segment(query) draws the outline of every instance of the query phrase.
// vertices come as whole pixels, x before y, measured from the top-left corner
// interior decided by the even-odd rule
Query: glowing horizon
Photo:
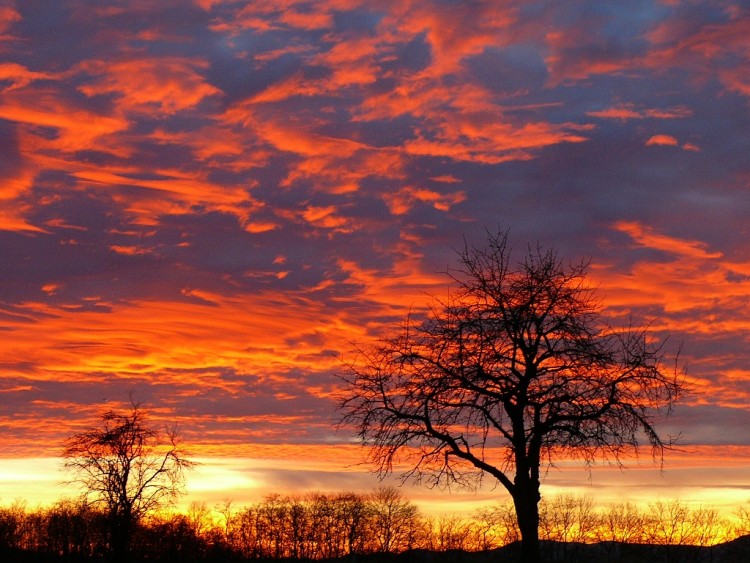
[[[166,0],[153,5],[79,0],[42,3],[10,0],[0,7],[0,390],[0,502],[12,501],[26,485],[31,500],[56,497],[62,475],[54,467],[65,437],[94,423],[104,409],[126,406],[131,395],[149,409],[155,424],[179,424],[186,447],[206,463],[190,482],[186,499],[260,498],[268,492],[377,488],[347,430],[335,428],[341,364],[412,312],[417,314],[449,291],[445,271],[455,265],[455,249],[484,243],[486,229],[508,228],[515,249],[539,243],[572,260],[592,259],[588,277],[602,299],[604,316],[614,325],[647,323],[670,355],[680,350],[693,391],[659,429],[682,437],[683,451],[668,452],[663,473],[646,461],[623,474],[596,467],[590,475],[566,462],[547,476],[543,493],[567,488],[595,491],[599,499],[679,496],[728,508],[750,489],[750,374],[747,336],[750,332],[750,160],[750,86],[748,82],[750,10],[740,2],[639,1],[631,5],[587,0],[563,7],[529,1],[432,2]],[[410,488],[408,492],[426,506],[467,506],[504,494],[490,489],[471,496]]]

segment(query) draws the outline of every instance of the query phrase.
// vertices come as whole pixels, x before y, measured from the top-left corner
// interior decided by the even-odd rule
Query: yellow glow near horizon
[[[719,472],[713,466],[678,464],[663,471],[653,466],[632,467],[623,471],[613,468],[594,468],[590,474],[580,467],[569,466],[550,470],[542,485],[542,497],[549,500],[562,493],[590,497],[597,508],[629,501],[643,509],[656,500],[677,499],[693,507],[700,506],[715,509],[724,517],[731,518],[738,509],[750,502],[750,491],[742,484],[747,470],[740,458],[733,465]],[[299,460],[269,459],[234,457],[195,458],[199,465],[188,474],[185,493],[174,508],[184,512],[192,502],[205,503],[208,508],[214,508],[230,500],[237,508],[254,503],[273,493],[302,496],[312,492],[333,492],[352,491],[367,495],[382,484],[364,467],[343,472],[339,462],[316,459],[309,466]],[[62,484],[66,476],[60,469],[60,459],[50,458],[0,458],[0,505],[7,505],[21,499],[30,506],[49,505],[61,499],[76,497],[76,487]],[[510,500],[509,494],[501,487],[492,487],[488,480],[479,490],[473,491],[455,489],[448,491],[407,484],[402,487],[403,493],[427,515],[449,515],[470,516],[479,508]],[[384,484],[398,486],[398,480],[390,478]]]

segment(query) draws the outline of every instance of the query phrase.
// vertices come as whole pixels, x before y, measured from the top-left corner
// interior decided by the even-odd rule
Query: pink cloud
[[[21,16],[15,8],[8,6],[2,6],[0,9],[0,34],[5,34],[15,22],[21,21]]]

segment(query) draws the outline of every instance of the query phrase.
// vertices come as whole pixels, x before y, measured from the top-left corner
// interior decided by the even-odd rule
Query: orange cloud
[[[424,188],[419,188],[408,186],[396,192],[388,194],[383,194],[383,198],[393,215],[402,215],[406,213],[417,203],[427,203],[432,205],[436,209],[443,211],[449,211],[451,207],[466,200],[466,195],[462,192],[456,192],[443,194]]]
[[[358,223],[340,214],[338,208],[334,206],[319,206],[307,205],[304,209],[298,210],[276,210],[278,216],[297,223],[306,224],[313,227],[324,229],[328,229],[334,232],[345,233],[350,233],[354,231]]]
[[[245,225],[244,228],[247,232],[254,233],[259,233],[268,232],[280,228],[279,224],[272,222],[261,222],[249,220]]]
[[[248,186],[219,183],[211,180],[211,167],[200,167],[192,170],[173,168],[154,168],[149,170],[149,177],[140,177],[141,169],[135,166],[131,167],[108,166],[105,170],[99,167],[72,162],[67,164],[71,176],[79,180],[81,190],[91,186],[100,189],[106,188],[117,201],[132,223],[139,225],[156,225],[161,215],[190,213],[193,206],[200,205],[209,210],[224,212],[236,216],[241,226],[255,222],[254,215],[265,206],[248,193]]]
[[[214,31],[234,35],[239,33],[243,30],[252,29],[262,32],[277,29],[290,28],[304,30],[315,30],[326,29],[332,26],[333,18],[333,9],[342,8],[354,9],[360,2],[350,2],[340,5],[336,2],[321,2],[312,4],[299,0],[280,0],[276,2],[264,1],[250,3],[234,14],[232,18],[214,23],[211,27]]]
[[[0,80],[10,83],[1,90],[5,92],[28,86],[33,81],[53,78],[54,75],[42,72],[34,72],[19,64],[15,63],[0,63]]]
[[[27,222],[22,216],[18,209],[4,210],[0,208],[0,230],[9,231],[16,231],[45,232],[44,230]]]
[[[691,109],[684,106],[666,109],[637,109],[634,104],[629,103],[627,104],[622,104],[603,110],[586,112],[586,115],[608,119],[615,119],[625,121],[632,119],[644,119],[648,118],[665,119],[674,119],[691,117],[693,113]]]
[[[319,357],[319,349],[312,343],[306,346],[300,337],[314,330],[327,334],[333,346],[346,344],[351,336],[362,332],[346,313],[324,312],[309,299],[295,303],[295,299],[278,294],[236,298],[187,289],[185,295],[197,298],[195,303],[145,302],[118,305],[102,303],[112,310],[111,314],[51,308],[40,303],[25,303],[26,319],[9,322],[3,362],[22,364],[35,349],[36,367],[34,372],[18,373],[32,381],[54,379],[65,373],[76,373],[77,381],[98,381],[103,371],[127,378],[158,371],[214,369],[218,366],[230,367],[242,373],[280,373],[291,367],[307,367],[315,371],[333,366],[336,361],[332,356],[327,363]],[[175,374],[173,383],[189,384],[186,374]],[[249,325],[255,337],[249,345],[247,329]],[[170,383],[166,371],[161,383]],[[301,363],[304,357],[316,359]],[[223,385],[219,380],[211,385]]]
[[[92,295],[91,301],[110,310],[107,314],[64,306],[55,308],[40,302],[26,302],[21,315],[4,315],[3,365],[19,367],[5,371],[17,381],[16,389],[42,387],[46,382],[75,381],[77,385],[102,385],[102,373],[132,388],[148,384],[176,401],[204,394],[206,389],[230,397],[250,398],[273,393],[279,412],[241,415],[158,412],[157,417],[184,422],[185,436],[192,451],[214,455],[236,455],[252,450],[255,456],[263,455],[253,441],[279,440],[271,459],[282,459],[286,450],[294,457],[296,446],[280,444],[290,440],[289,425],[311,427],[306,414],[284,414],[282,403],[304,393],[330,400],[332,385],[289,380],[301,369],[311,373],[329,373],[341,366],[335,352],[346,354],[352,342],[369,340],[368,330],[381,324],[376,320],[384,310],[402,316],[401,302],[411,305],[434,280],[417,275],[418,256],[405,256],[386,280],[379,271],[364,272],[352,264],[342,269],[349,277],[339,284],[368,284],[365,292],[352,297],[357,305],[330,307],[315,294],[329,291],[330,283],[304,292],[264,292],[232,297],[186,286],[182,292],[187,302],[148,301],[108,303]],[[47,451],[54,456],[62,438],[93,417],[99,405],[80,405],[69,410],[61,399],[36,405],[33,418],[18,413],[11,419],[0,416],[0,423],[19,429],[4,441],[6,454],[25,455]],[[308,208],[309,220],[325,221],[333,215],[332,210]],[[50,296],[61,289],[59,282],[50,282],[42,288]],[[35,359],[33,367],[23,368],[31,354]],[[273,262],[283,266],[284,259],[277,256]],[[327,421],[320,433],[331,432]],[[341,461],[345,452],[339,452],[334,459]],[[230,370],[233,375],[227,378],[223,371]]]
[[[253,55],[253,60],[262,63],[266,63],[274,61],[285,55],[299,55],[311,52],[313,51],[313,45],[297,45],[295,46],[286,46],[281,48],[264,51]]]
[[[507,111],[492,102],[492,95],[480,86],[468,84],[447,88],[430,80],[424,74],[406,81],[391,91],[365,99],[355,119],[366,121],[381,119],[392,119],[406,114],[423,119],[424,123],[416,132],[415,137],[404,141],[402,147],[408,154],[448,157],[458,161],[471,161],[489,164],[495,164],[513,160],[527,160],[533,157],[534,150],[565,142],[581,142],[588,139],[579,132],[592,128],[587,125],[583,126],[569,123],[557,124],[531,120],[514,123],[512,111]]]
[[[2,6],[0,9],[0,34],[5,34],[13,24],[21,20],[21,16],[17,10],[10,6]],[[8,37],[0,37],[0,40],[8,40]]]
[[[647,146],[678,146],[679,142],[676,138],[670,135],[662,134],[658,134],[650,137],[645,144]],[[688,142],[681,145],[682,150],[693,152],[700,152],[700,147],[693,143]]]
[[[300,213],[301,217],[313,226],[338,230],[344,232],[352,230],[347,219],[337,215],[337,208],[334,206],[327,206],[323,207],[315,206],[308,206],[305,210]]]
[[[269,103],[274,103],[282,101],[292,97],[301,96],[312,96],[321,93],[321,87],[318,82],[308,81],[300,74],[296,74],[288,78],[272,84],[258,94],[254,96],[243,105]],[[239,106],[228,111],[226,115],[226,119],[231,120],[240,119],[247,120],[247,116],[245,112],[250,113],[247,107]]]
[[[414,313],[424,311],[431,303],[431,295],[441,296],[445,290],[447,279],[444,275],[433,272],[425,272],[422,266],[422,255],[414,250],[416,240],[412,239],[408,231],[401,232],[401,241],[389,250],[397,257],[391,269],[385,273],[348,260],[340,259],[337,266],[347,275],[346,282],[359,289],[359,299],[376,307],[377,313],[373,310],[374,315],[360,318],[360,326],[366,331],[350,339],[350,343],[370,341],[373,336],[379,336],[379,332],[391,330],[392,326],[383,323],[383,317],[390,318],[400,322],[409,311]],[[367,334],[367,340],[362,339]]]
[[[449,183],[459,183],[462,181],[461,180],[451,175],[445,175],[441,176],[437,176],[429,179],[436,182]]]
[[[48,147],[58,151],[69,152],[90,149],[98,139],[126,130],[130,124],[122,118],[99,114],[64,103],[53,90],[26,88],[22,90],[16,90],[5,95],[0,103],[0,118],[34,127],[25,129],[25,139],[30,147]],[[58,136],[50,140],[38,135],[34,128],[47,128],[55,131]],[[34,105],[27,103],[30,98],[34,99]]]
[[[206,11],[210,11],[213,6],[222,4],[225,0],[193,0],[193,3],[197,6]]]
[[[495,2],[431,4],[411,1],[392,4],[389,11],[381,24],[381,29],[395,28],[404,37],[416,37],[423,32],[430,47],[432,59],[431,67],[425,73],[434,76],[439,76],[456,71],[465,59],[480,54],[487,48],[504,45],[509,39],[508,29],[516,20],[516,8],[512,5],[505,5],[499,8]]]
[[[266,150],[280,150],[299,157],[290,163],[287,175],[281,182],[281,187],[290,187],[301,182],[309,182],[315,190],[337,194],[343,194],[357,191],[362,180],[367,177],[402,178],[405,161],[404,154],[396,147],[373,147],[353,139],[320,134],[316,130],[317,123],[313,120],[302,124],[279,109],[262,107],[266,102],[277,101],[275,95],[268,99],[262,93],[260,98],[256,97],[249,101],[244,101],[228,109],[222,117],[222,124],[227,127],[249,130],[250,135],[256,137],[256,145],[253,152],[262,156]],[[279,99],[283,99],[287,94],[280,94]]]
[[[356,37],[356,38],[332,36],[328,38],[333,44],[330,49],[311,59],[311,64],[318,64],[328,66],[332,71],[332,75],[325,80],[325,91],[336,92],[340,89],[356,85],[361,86],[373,83],[384,74],[378,60],[380,38],[368,37]]]
[[[279,121],[265,120],[255,123],[256,132],[265,140],[279,150],[299,154],[305,156],[325,156],[334,155],[339,158],[349,156],[366,146],[350,140],[321,135],[310,131],[303,127],[284,124]]]
[[[127,60],[119,62],[92,60],[81,63],[78,70],[99,78],[79,86],[79,90],[89,97],[108,94],[115,94],[121,111],[155,111],[170,114],[192,108],[208,97],[221,94],[220,90],[206,82],[197,71],[207,68],[207,64],[201,60],[181,58]]]
[[[591,33],[591,29],[601,25],[600,21],[582,20],[577,25],[568,27],[563,31],[555,31],[547,33],[545,38],[549,48],[550,54],[544,58],[549,72],[548,85],[557,86],[569,80],[577,81],[585,79],[592,75],[615,73],[629,67],[634,62],[624,57],[615,55],[612,50],[607,48],[602,39]]]
[[[648,35],[649,42],[664,49],[653,56],[660,58],[677,58],[681,56],[688,58],[696,54],[709,59],[713,59],[730,53],[750,53],[746,39],[750,24],[747,14],[741,12],[734,15],[730,14],[726,21],[706,23],[698,26],[693,22],[676,18],[667,20],[652,29]]]
[[[295,28],[309,30],[315,30],[324,29],[332,27],[333,21],[333,17],[331,13],[325,12],[304,12],[289,10],[284,10],[280,15],[280,21],[289,26]]]
[[[716,73],[727,89],[748,96],[743,70],[750,60],[747,38],[750,33],[750,19],[744,10],[724,9],[726,21],[701,24],[678,12],[648,30],[645,36],[651,47],[645,52],[624,53],[617,47],[610,48],[602,38],[590,31],[602,26],[601,18],[585,18],[562,31],[547,33],[546,40],[551,52],[545,59],[550,74],[548,83],[553,86],[569,81],[580,81],[597,74],[610,74],[647,68],[662,72],[664,68],[688,68],[695,73],[696,79],[705,80]],[[609,110],[598,116],[622,119],[637,118],[626,106],[618,110]],[[668,2],[677,6],[678,2]]]
[[[723,70],[719,72],[719,77],[721,81],[729,90],[745,96],[750,96],[750,79],[747,75],[746,69],[742,68],[736,68],[738,69]],[[750,62],[750,55],[747,60]]]
[[[458,126],[458,131],[445,130],[439,139],[433,140],[419,138],[405,142],[405,148],[410,154],[448,157],[458,161],[472,161],[490,164],[496,164],[512,160],[526,160],[533,157],[530,151],[565,142],[585,142],[587,138],[579,134],[567,132],[563,126],[557,126],[543,122],[527,123],[517,127],[507,123],[486,124],[482,126],[469,122],[452,123]]]
[[[140,246],[130,245],[112,245],[108,248],[114,252],[118,254],[133,256],[138,255],[143,255],[152,253],[152,250]]]
[[[559,143],[585,141],[584,127],[571,124],[549,124],[542,121],[515,125],[499,111],[492,94],[481,87],[467,83],[446,87],[434,79],[441,74],[460,71],[461,61],[481,53],[488,47],[503,42],[501,31],[514,24],[515,16],[512,10],[498,10],[490,3],[477,6],[433,6],[428,10],[418,2],[390,6],[378,28],[378,37],[329,34],[324,39],[320,53],[306,57],[311,64],[331,70],[323,78],[309,79],[298,73],[276,82],[249,98],[229,108],[221,121],[231,127],[242,126],[276,149],[296,154],[302,158],[292,164],[282,187],[308,181],[318,190],[339,194],[356,191],[366,176],[402,177],[403,164],[413,157],[430,156],[448,157],[455,160],[491,164],[532,158],[534,150]],[[298,118],[292,121],[282,108],[282,102],[295,98],[323,95],[340,96],[342,89],[365,85],[384,77],[383,65],[393,47],[419,35],[424,29],[432,50],[433,65],[413,75],[394,75],[395,86],[381,94],[365,96],[359,106],[352,108],[355,120],[360,122],[390,119],[407,114],[422,121],[414,136],[393,147],[381,148],[368,147],[353,136],[335,138],[318,132],[318,125],[326,123],[322,117],[312,114],[303,121]],[[291,3],[282,8],[261,4],[245,7],[240,18],[263,15],[281,26],[280,9],[296,12],[297,4]],[[305,44],[288,47],[303,56],[309,49]],[[288,50],[278,49],[267,54],[273,59]],[[459,33],[463,25],[472,26],[472,34]],[[319,7],[319,12],[330,13],[329,7]],[[392,164],[387,167],[380,163],[384,158]],[[266,61],[263,53],[255,60]]]
[[[370,149],[359,151],[341,159],[335,153],[302,159],[291,166],[287,175],[280,184],[283,187],[292,187],[298,183],[310,182],[314,190],[329,193],[341,195],[359,191],[361,182],[368,177],[379,177],[393,179],[400,179],[403,175],[404,158],[400,153],[387,149]]]
[[[699,241],[687,241],[660,234],[653,230],[638,223],[621,221],[615,224],[615,229],[619,231],[627,234],[639,245],[645,247],[664,251],[672,254],[686,256],[703,259],[714,259],[723,257],[720,252],[710,252],[706,249],[706,245]]]
[[[750,286],[732,280],[748,278],[750,267],[727,260],[723,253],[709,250],[706,244],[700,241],[670,237],[638,223],[620,222],[613,227],[618,231],[627,234],[638,248],[658,250],[666,254],[661,259],[642,259],[625,268],[602,265],[592,267],[592,280],[601,290],[609,313],[625,321],[637,311],[649,318],[659,318],[654,330],[705,335],[744,333],[750,330],[750,314],[746,314],[744,305],[750,297]]]
[[[679,144],[676,138],[672,136],[664,134],[658,134],[650,137],[646,142],[646,146],[676,146]]]
[[[669,20],[656,27],[648,34],[648,38],[655,48],[642,63],[653,68],[663,68],[667,66],[690,67],[700,76],[705,76],[716,71],[719,79],[728,90],[744,95],[750,95],[744,69],[750,61],[750,49],[747,38],[750,33],[750,19],[746,10],[733,11],[727,8],[727,21],[715,23],[707,23],[694,29],[694,24],[679,20]]]
[[[14,173],[9,171],[5,181],[0,184],[0,230],[28,232],[45,232],[43,228],[30,224],[25,217],[33,209],[29,203],[19,203],[18,198],[27,192],[31,187],[37,172],[33,163],[29,162]]]

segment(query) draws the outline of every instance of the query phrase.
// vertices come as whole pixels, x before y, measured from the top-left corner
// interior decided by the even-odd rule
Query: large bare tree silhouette
[[[341,424],[353,426],[369,452],[370,460],[382,475],[391,471],[398,462],[410,468],[404,475],[435,485],[455,483],[471,486],[487,475],[499,482],[512,496],[522,540],[522,561],[539,562],[539,509],[541,473],[559,454],[574,455],[589,463],[604,458],[619,464],[623,455],[646,443],[658,459],[674,442],[656,432],[655,423],[685,391],[681,369],[665,367],[663,345],[641,328],[610,329],[602,320],[600,303],[587,280],[587,262],[565,264],[554,251],[531,247],[517,266],[512,262],[507,233],[489,234],[486,249],[466,247],[460,255],[460,268],[449,273],[455,288],[448,300],[437,300],[424,321],[407,318],[396,335],[363,349],[345,371],[346,393],[341,402]]]

